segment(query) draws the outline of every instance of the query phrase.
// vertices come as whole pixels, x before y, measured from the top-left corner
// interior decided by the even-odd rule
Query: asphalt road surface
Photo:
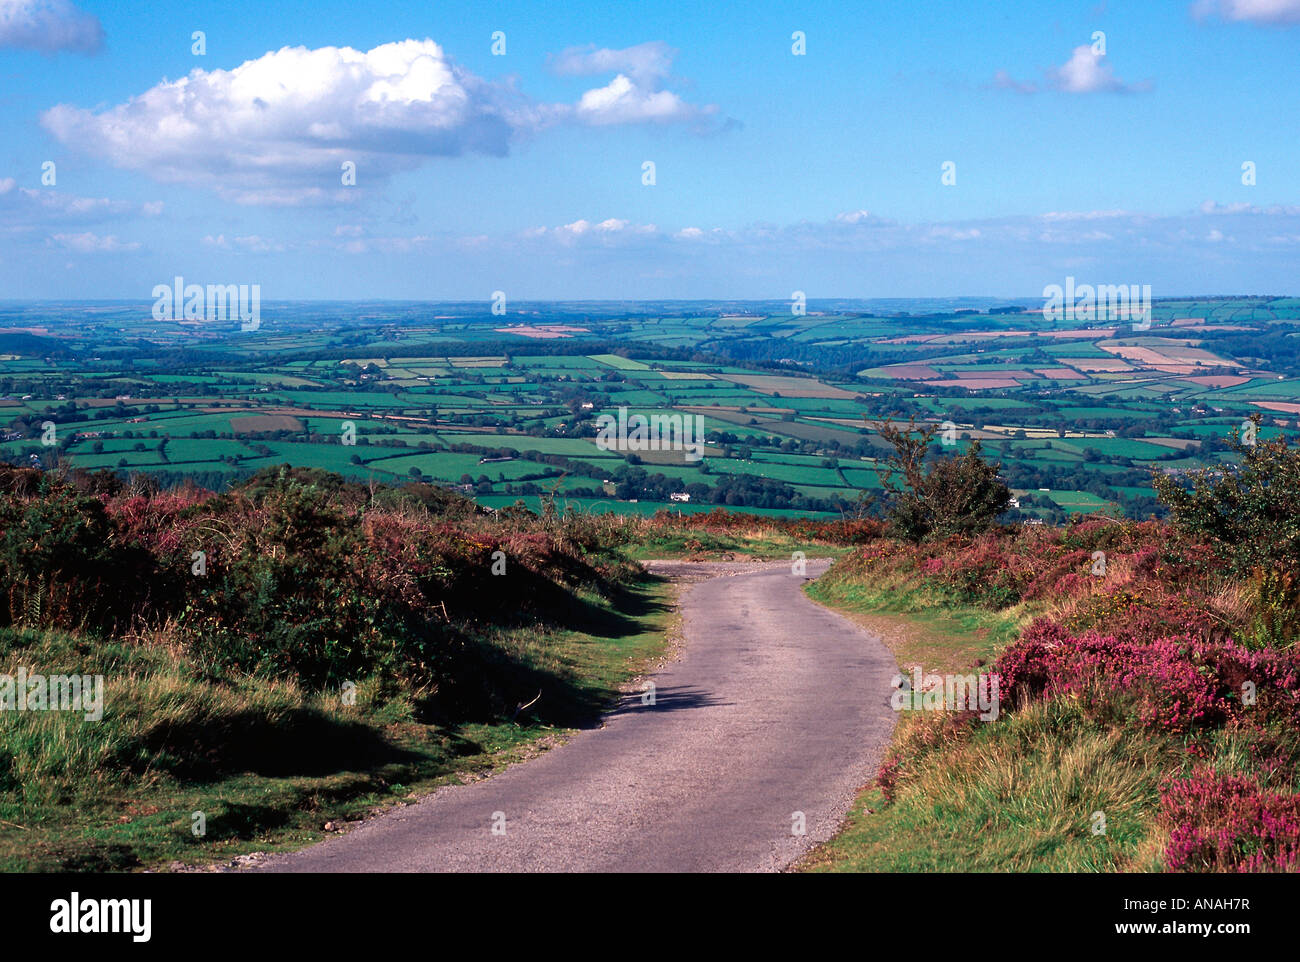
[[[563,745],[479,782],[445,787],[427,797],[297,853],[267,857],[251,870],[289,872],[597,871],[682,872],[779,871],[835,832],[859,788],[873,775],[896,721],[889,702],[896,661],[878,640],[843,617],[808,600],[790,564],[650,562],[651,570],[690,581],[681,594],[684,640],[680,656],[653,675],[654,705],[640,691],[626,696],[599,728],[580,732]],[[828,563],[809,561],[806,574],[815,578]]]

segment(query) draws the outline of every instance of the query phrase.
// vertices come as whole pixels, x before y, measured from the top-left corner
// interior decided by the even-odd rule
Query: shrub
[[[1289,448],[1283,437],[1243,444],[1240,429],[1232,429],[1228,444],[1240,457],[1240,463],[1193,472],[1188,487],[1162,472],[1155,472],[1152,483],[1160,500],[1169,506],[1174,524],[1194,537],[1213,541],[1237,573],[1246,574],[1258,567],[1300,568],[1300,449]],[[1251,418],[1250,434],[1259,431],[1260,415]]]
[[[993,670],[999,677],[1000,693],[1010,707],[1022,708],[1035,700],[1077,695],[1094,714],[1115,713],[1122,720],[1132,719],[1147,727],[1179,735],[1221,726],[1235,719],[1263,725],[1277,718],[1286,724],[1300,724],[1300,667],[1287,655],[1272,651],[1252,652],[1230,641],[1208,642],[1185,635],[1150,641],[1125,640],[1091,631],[1074,637],[1061,625],[1041,618],[999,656]]]
[[[151,584],[152,558],[136,545],[118,538],[113,524],[100,499],[83,495],[57,477],[45,476],[29,497],[5,497],[0,499],[0,623],[38,626],[111,628],[124,625],[143,591]]]
[[[1159,822],[1171,833],[1165,849],[1166,868],[1175,872],[1300,872],[1300,795],[1262,791],[1249,777],[1221,775],[1202,767],[1186,779],[1170,779],[1162,788]]]
[[[926,468],[926,456],[936,431],[933,425],[918,433],[912,423],[904,430],[885,423],[880,429],[880,436],[894,448],[894,454],[887,458],[888,469],[881,479],[889,495],[887,515],[892,527],[902,538],[915,542],[931,539],[940,539],[957,534],[974,534],[987,530],[1009,504],[1010,492],[998,477],[999,464],[990,464],[981,457],[979,441],[972,442],[965,455],[938,459]],[[902,475],[902,487],[894,479]]]
[[[291,681],[312,692],[372,677],[425,693],[431,710],[461,718],[490,716],[524,693],[536,694],[540,668],[523,663],[496,645],[501,632],[572,623],[583,609],[575,591],[610,593],[623,572],[608,559],[593,563],[593,552],[604,549],[599,529],[494,518],[464,499],[422,485],[403,492],[373,491],[317,471],[280,469],[261,473],[247,484],[219,496],[193,488],[161,493],[142,485],[98,487],[92,496],[64,479],[31,471],[0,473],[0,623],[23,622],[113,637],[129,627],[133,638],[154,637],[173,642],[205,671],[220,675],[230,670]],[[497,551],[504,553],[510,577],[492,576]]]

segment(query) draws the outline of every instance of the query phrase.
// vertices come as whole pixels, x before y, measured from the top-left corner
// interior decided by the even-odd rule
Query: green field
[[[835,312],[797,318],[783,305],[736,316],[715,308],[655,305],[646,311],[548,305],[529,323],[566,325],[585,333],[541,341],[500,331],[500,320],[464,304],[390,309],[378,325],[330,326],[304,308],[279,308],[272,333],[244,339],[226,331],[143,325],[132,311],[0,307],[0,454],[13,463],[144,473],[168,485],[190,477],[218,487],[272,464],[289,463],[389,484],[418,479],[463,488],[489,507],[555,492],[610,510],[642,510],[640,504],[705,506],[819,514],[856,510],[861,492],[882,485],[871,463],[885,448],[873,425],[882,420],[955,427],[960,454],[977,438],[1012,489],[1076,493],[1071,500],[1049,499],[1064,514],[1120,509],[1139,517],[1151,509],[1150,470],[1181,471],[1222,463],[1228,431],[1252,414],[1262,414],[1261,438],[1295,430],[1296,414],[1263,411],[1251,402],[1300,398],[1300,376],[1285,353],[1270,359],[1268,377],[1257,372],[1258,354],[1300,326],[1294,298],[1160,303],[1152,330],[1137,336],[1044,336],[1058,327],[1015,314],[952,313],[937,302],[913,302],[907,314]],[[684,462],[682,453],[603,450],[594,443],[600,415],[699,416],[708,445],[704,462]],[[1174,318],[1240,316],[1268,327],[1225,333],[1167,328]],[[1203,385],[1166,370],[1192,344],[1197,373],[1247,379],[1238,386],[1209,377]],[[52,331],[34,346],[5,335],[4,323]],[[46,419],[56,424],[56,444],[38,443]],[[754,347],[766,345],[773,360],[754,360]]]

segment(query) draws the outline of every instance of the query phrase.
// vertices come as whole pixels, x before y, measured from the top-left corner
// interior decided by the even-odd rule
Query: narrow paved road
[[[684,645],[680,658],[653,675],[656,705],[644,706],[642,694],[628,695],[600,728],[578,733],[566,744],[481,782],[446,787],[418,802],[297,853],[270,857],[256,868],[280,872],[392,871],[612,871],[701,872],[779,870],[834,833],[859,787],[871,777],[896,721],[888,703],[896,663],[884,645],[846,619],[807,600],[789,564],[651,562],[651,569],[672,577],[713,575],[683,588]],[[494,813],[504,813],[504,834],[492,833]],[[827,562],[808,562],[810,577],[824,572]],[[803,812],[805,835],[795,834],[797,812]]]

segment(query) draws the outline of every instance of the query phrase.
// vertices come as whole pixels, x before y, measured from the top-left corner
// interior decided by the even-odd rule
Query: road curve
[[[896,720],[888,701],[897,664],[883,644],[847,619],[808,600],[790,564],[650,562],[652,571],[689,580],[681,598],[685,642],[680,657],[652,676],[656,704],[644,706],[640,692],[626,696],[599,728],[580,732],[564,745],[479,782],[444,787],[428,797],[297,853],[267,857],[252,870],[287,872],[579,871],[744,872],[781,870],[837,829],[857,790],[874,772]],[[494,813],[504,813],[504,834],[493,833]],[[828,562],[808,562],[808,575],[820,575]],[[795,834],[797,812],[803,812],[805,835]]]

